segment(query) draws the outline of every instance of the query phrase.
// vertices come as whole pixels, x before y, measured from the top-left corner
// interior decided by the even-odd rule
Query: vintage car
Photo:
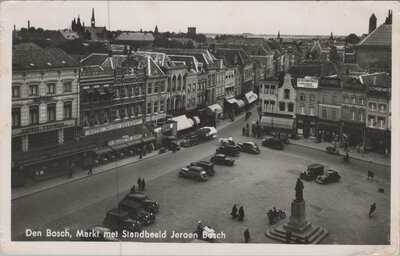
[[[222,154],[216,154],[209,160],[214,164],[218,164],[222,165],[233,166],[235,160],[230,158],[227,158],[226,155]]]
[[[203,134],[204,139],[209,140],[211,140],[217,137],[217,129],[214,127],[201,127],[203,128],[199,128],[198,131],[199,132],[202,134]]]
[[[260,154],[260,150],[257,144],[253,142],[245,142],[243,143],[238,143],[239,148],[240,146],[240,151],[248,153],[256,154]]]
[[[185,139],[180,142],[180,146],[185,147],[189,147],[199,144],[199,139],[198,135],[192,134],[194,135],[190,135],[185,138]]]
[[[323,173],[325,174],[319,175],[316,179],[317,183],[321,184],[325,184],[334,182],[338,182],[341,178],[337,171],[330,169]]]
[[[194,162],[190,163],[190,166],[198,166],[203,168],[206,172],[208,176],[213,176],[215,174],[214,165],[213,163],[206,161],[196,161],[198,162]]]
[[[202,167],[196,166],[189,166],[181,169],[178,174],[179,174],[179,177],[183,177],[190,178],[203,181],[207,180],[208,178],[207,174]]]
[[[136,232],[141,231],[142,227],[142,225],[140,221],[129,218],[129,213],[130,212],[119,209],[115,208],[116,209],[109,210],[106,215],[106,217],[103,222],[103,226],[104,225],[112,230],[121,232],[122,230],[126,230],[132,232]]]
[[[99,224],[88,229],[84,232],[83,231],[83,236],[80,237],[81,240],[86,241],[118,241],[118,239],[114,237],[110,236],[110,235],[112,232],[112,230],[106,227],[100,226]]]
[[[124,198],[118,205],[118,209],[124,210],[129,212],[129,217],[132,219],[140,221],[143,225],[148,225],[154,222],[155,220],[155,216],[153,213],[146,211],[142,205],[128,198]]]
[[[283,149],[284,145],[282,140],[277,138],[271,137],[272,138],[267,138],[263,139],[261,145],[267,147],[279,150]]]
[[[134,193],[130,193],[125,197],[141,204],[144,208],[146,210],[150,212],[154,213],[158,211],[160,205],[158,201],[151,200],[147,195],[147,194],[140,192],[136,192]]]
[[[303,171],[300,175],[300,178],[307,181],[315,180],[318,176],[323,174],[324,168],[324,166],[320,164],[316,163],[314,164],[312,164],[307,167],[307,170]]]
[[[225,145],[218,147],[216,151],[217,154],[224,154],[230,156],[234,156],[236,157],[240,155],[240,148],[238,146],[230,145]]]

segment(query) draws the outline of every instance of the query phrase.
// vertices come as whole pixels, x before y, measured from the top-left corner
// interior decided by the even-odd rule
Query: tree
[[[356,35],[353,33],[349,34],[345,39],[345,41],[351,44],[358,44],[360,42],[360,38]]]

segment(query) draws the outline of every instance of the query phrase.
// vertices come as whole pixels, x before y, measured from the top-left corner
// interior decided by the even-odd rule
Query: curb
[[[376,164],[378,165],[390,167],[392,165],[390,164],[379,163],[372,161],[361,158],[355,157],[351,157],[349,158],[355,159],[357,160],[366,162]],[[300,144],[294,143],[291,141],[290,144],[298,146],[307,148],[323,152],[327,152],[325,150],[313,147]]]

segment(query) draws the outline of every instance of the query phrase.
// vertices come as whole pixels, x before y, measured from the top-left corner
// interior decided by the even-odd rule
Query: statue
[[[295,201],[300,202],[304,200],[303,197],[303,193],[304,185],[302,181],[298,177],[297,182],[295,187],[296,195],[295,193],[296,198]]]

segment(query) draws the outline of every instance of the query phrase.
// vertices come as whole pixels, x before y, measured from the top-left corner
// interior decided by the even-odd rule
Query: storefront
[[[342,139],[342,143],[348,143],[348,146],[356,146],[362,144],[364,144],[365,132],[365,123],[356,123],[354,122],[342,121],[342,135],[343,133]]]
[[[381,129],[367,128],[366,131],[366,137],[369,139],[366,139],[366,146],[370,148],[372,151],[377,152],[383,154],[390,154],[391,150],[391,132],[388,130]]]
[[[328,142],[339,141],[340,126],[339,122],[332,121],[326,120],[319,120],[318,123],[318,128],[317,139],[320,141],[324,141]]]
[[[297,134],[301,135],[305,138],[314,137],[316,136],[317,126],[317,122],[318,118],[315,116],[306,116],[297,114],[296,117],[297,118],[296,123]]]
[[[261,126],[263,126],[264,133],[272,135],[273,134],[286,134],[288,137],[294,130],[294,118],[290,116],[279,115],[273,115],[269,116],[262,116],[260,122]]]

